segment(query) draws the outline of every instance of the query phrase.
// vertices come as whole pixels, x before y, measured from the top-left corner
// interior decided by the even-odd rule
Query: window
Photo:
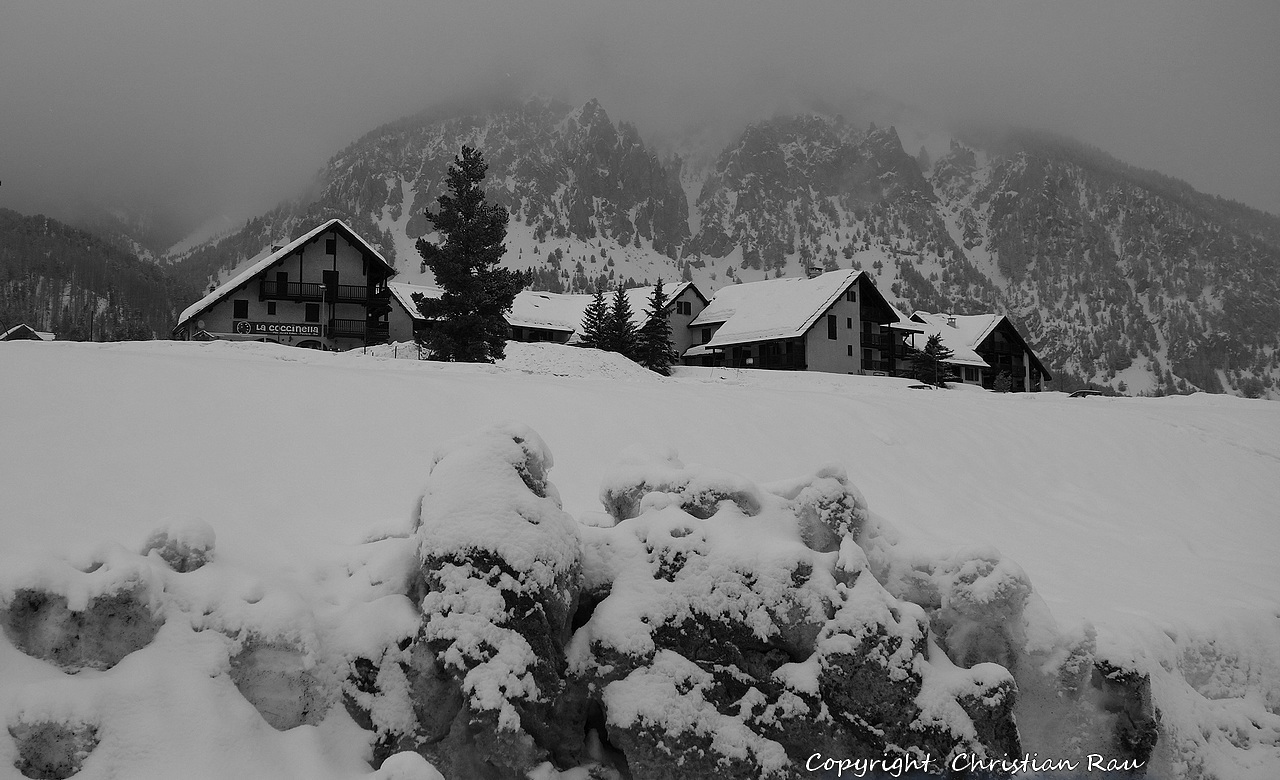
[[[276,301],[267,302],[267,314],[270,316],[274,316],[277,314],[276,305]]]
[[[677,301],[677,313],[684,315],[692,315],[692,303],[687,301]]]
[[[712,339],[713,333],[713,328],[709,327],[703,327],[702,330],[702,343],[708,343]]]
[[[846,319],[846,328],[848,329],[852,329],[852,322],[853,322],[851,317],[847,318]]]
[[[330,238],[326,239],[325,248],[326,254],[331,255],[336,255],[336,238]]]
[[[827,324],[828,338],[832,340],[837,339],[837,317],[834,315],[827,315]]]
[[[849,357],[853,357],[853,346],[848,344],[847,349],[847,353]]]
[[[856,302],[856,291],[851,287],[846,293],[846,300],[849,302]]]
[[[249,315],[248,310],[249,301],[246,299],[237,299],[233,301],[233,319],[247,319]]]
[[[305,310],[305,322],[320,322],[320,304],[312,303],[307,303]]]

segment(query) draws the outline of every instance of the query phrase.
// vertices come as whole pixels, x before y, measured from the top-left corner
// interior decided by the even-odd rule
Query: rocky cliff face
[[[1276,240],[1277,219],[1197,192],[1179,182],[1131,168],[1101,153],[1067,141],[1034,134],[1018,134],[991,145],[995,151],[981,155],[959,144],[934,167],[932,179],[966,252],[987,267],[1009,309],[1017,312],[1052,364],[1094,381],[1116,384],[1127,375],[1148,375],[1153,386],[1168,391],[1194,388],[1255,394],[1275,384],[1276,325],[1280,322],[1280,244]]]

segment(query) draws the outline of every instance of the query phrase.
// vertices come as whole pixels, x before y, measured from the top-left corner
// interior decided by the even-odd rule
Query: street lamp
[[[326,290],[326,285],[322,282],[319,286],[321,294],[321,302],[322,306],[321,315],[321,338],[322,344],[326,337],[324,332],[326,332],[324,314],[324,304],[326,300],[325,292]]]

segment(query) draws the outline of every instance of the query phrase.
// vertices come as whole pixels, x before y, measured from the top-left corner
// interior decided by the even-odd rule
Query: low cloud
[[[262,4],[245,0],[105,0],[90,4],[57,1],[9,7],[0,36],[0,181],[0,205],[24,211],[66,212],[84,202],[150,209],[183,230],[222,213],[246,218],[299,191],[332,154],[377,125],[459,95],[534,91],[575,102],[597,96],[613,117],[635,122],[647,137],[698,130],[720,142],[750,120],[825,105],[857,119],[903,116],[944,129],[954,122],[1037,126],[1079,138],[1134,164],[1188,179],[1194,186],[1280,214],[1280,148],[1273,142],[1280,106],[1271,93],[1280,81],[1280,50],[1270,38],[1280,27],[1280,5],[1265,0],[1219,4],[1142,0],[1121,4],[1093,0],[1053,3],[994,2],[938,3],[601,2],[538,0],[529,3],[295,0]]]

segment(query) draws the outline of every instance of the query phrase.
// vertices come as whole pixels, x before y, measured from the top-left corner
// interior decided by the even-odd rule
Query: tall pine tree
[[[603,290],[597,289],[595,296],[584,312],[581,328],[581,346],[593,348],[602,348],[607,339],[605,331],[609,316],[609,311],[605,302]]]
[[[604,338],[601,347],[609,351],[617,352],[633,360],[638,357],[638,341],[636,328],[632,320],[632,312],[625,289],[619,287],[616,291],[609,314],[603,329]]]
[[[670,375],[670,367],[678,358],[671,346],[671,327],[665,312],[669,302],[663,289],[663,281],[659,278],[648,302],[647,318],[639,333],[639,342],[640,362],[646,367],[664,376]]]
[[[437,360],[468,362],[492,362],[503,357],[509,329],[503,315],[511,308],[515,295],[529,283],[529,275],[499,267],[504,251],[508,214],[504,206],[487,203],[482,186],[487,170],[482,154],[476,149],[465,146],[448,171],[448,186],[451,194],[439,196],[439,211],[424,213],[444,238],[438,245],[419,238],[416,247],[444,294],[438,299],[422,299],[418,304],[420,312],[433,326],[423,335],[423,343]]]

